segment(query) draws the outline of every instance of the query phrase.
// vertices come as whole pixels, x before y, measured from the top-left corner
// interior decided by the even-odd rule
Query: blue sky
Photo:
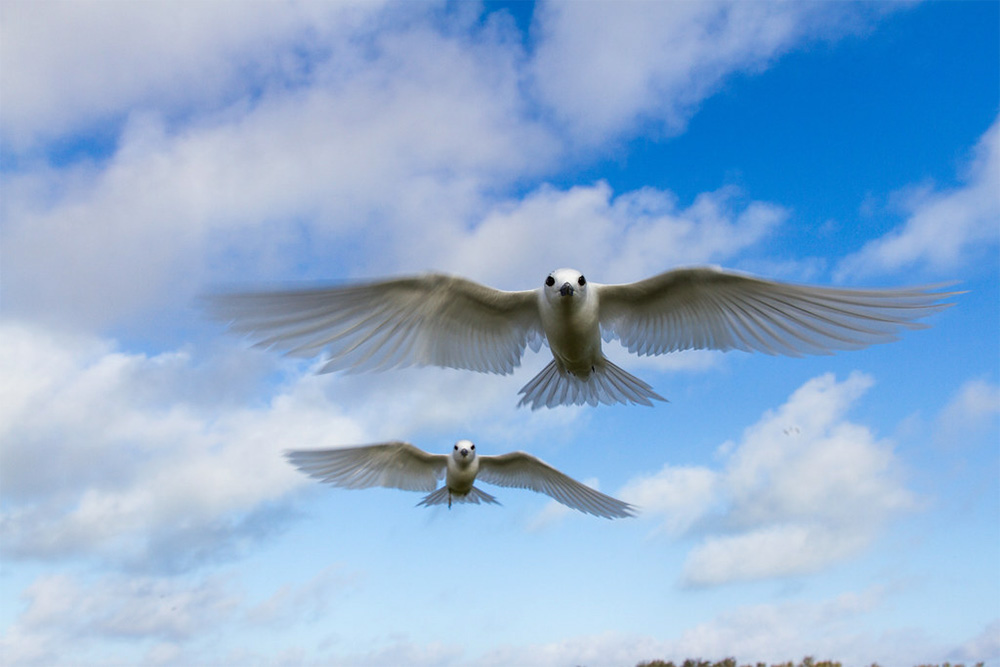
[[[265,3],[122,4],[9,2],[0,5],[0,267],[0,526],[0,649],[7,664],[626,665],[658,657],[783,661],[807,655],[886,667],[948,661],[1000,663],[1000,28],[999,3]],[[438,269],[507,289],[534,289],[554,267],[573,266],[598,283],[625,282],[693,263],[713,264],[787,281],[852,286],[957,283],[967,292],[923,329],[867,350],[800,359],[702,352],[639,359],[611,344],[607,354],[671,401],[657,406],[516,410],[517,391],[547,360],[532,353],[507,377],[429,368],[360,375],[314,375],[315,363],[258,351],[202,316],[196,296],[214,287],[358,279]],[[635,520],[605,521],[566,510],[543,495],[489,486],[504,506],[415,509],[419,495],[395,490],[344,491],[317,485],[283,461],[282,450],[404,439],[442,453],[466,436],[485,454],[523,449],[643,510]]]

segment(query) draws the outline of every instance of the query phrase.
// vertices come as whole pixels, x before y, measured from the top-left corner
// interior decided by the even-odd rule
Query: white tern
[[[285,453],[288,459],[301,470],[313,477],[339,487],[352,489],[386,487],[415,491],[433,491],[417,505],[429,506],[446,503],[451,507],[452,502],[500,504],[495,498],[474,486],[476,479],[500,486],[528,489],[546,494],[567,507],[597,516],[611,519],[634,516],[636,507],[606,495],[573,479],[537,458],[524,452],[516,452],[495,456],[478,456],[474,443],[463,439],[455,444],[450,455],[428,453],[411,444],[397,441],[370,445],[319,450],[294,450]],[[437,489],[438,481],[444,477],[446,483]]]
[[[935,291],[935,287],[856,289],[807,286],[776,282],[709,267],[675,269],[634,283],[607,285],[590,282],[577,270],[564,268],[551,272],[537,290],[501,291],[463,278],[434,273],[359,284],[280,291],[218,293],[207,298],[210,310],[233,330],[247,334],[261,346],[278,348],[295,355],[313,356],[325,351],[330,355],[320,372],[382,370],[396,367],[432,365],[508,375],[519,365],[526,345],[537,351],[546,342],[554,359],[520,390],[520,405],[553,407],[558,405],[634,403],[652,406],[651,399],[664,400],[649,385],[610,362],[602,352],[602,340],[618,339],[631,353],[654,355],[689,349],[744,350],[786,355],[821,354],[894,340],[897,330],[925,326],[914,321],[953,304],[941,300],[957,293]]]

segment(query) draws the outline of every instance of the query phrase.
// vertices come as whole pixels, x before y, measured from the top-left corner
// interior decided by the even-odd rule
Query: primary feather
[[[956,292],[936,292],[931,288],[850,289],[807,286],[775,282],[709,268],[676,269],[632,284],[600,285],[601,323],[605,338],[618,338],[629,351],[642,355],[654,355],[689,349],[743,350],[797,356],[804,354],[827,354],[834,350],[855,349],[895,339],[898,330],[926,326],[914,321],[954,304],[941,302]]]
[[[546,495],[571,508],[600,517],[611,518],[623,518],[635,515],[635,508],[629,504],[604,494],[571,478],[538,458],[524,452],[514,452],[504,455],[480,457],[479,479],[500,486],[529,489]]]
[[[320,450],[294,450],[286,453],[287,459],[302,471],[319,480],[343,488],[356,489],[376,487],[386,487],[412,491],[433,491],[444,476],[447,460],[447,456],[430,454],[408,443],[395,441],[381,444]]]
[[[339,287],[266,292],[222,293],[207,297],[209,308],[216,317],[228,321],[232,330],[251,335],[262,347],[275,347],[296,356],[313,356],[325,351],[330,355],[321,372],[339,370],[370,371],[417,365],[433,365],[508,375],[519,363],[527,344],[537,347],[540,333],[533,292],[504,292],[461,278],[435,274]]]

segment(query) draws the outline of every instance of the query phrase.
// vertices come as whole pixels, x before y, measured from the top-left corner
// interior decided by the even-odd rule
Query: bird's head
[[[455,443],[452,454],[452,458],[457,462],[461,464],[467,464],[473,461],[476,457],[476,453],[475,444],[468,440],[463,439]]]
[[[587,282],[584,276],[576,269],[562,268],[554,271],[545,279],[544,288],[546,296],[549,300],[573,297],[581,298],[586,295]]]

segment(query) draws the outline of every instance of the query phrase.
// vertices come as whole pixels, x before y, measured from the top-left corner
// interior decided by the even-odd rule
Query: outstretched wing
[[[559,502],[573,509],[605,518],[623,518],[635,515],[635,508],[629,504],[601,493],[575,480],[535,457],[522,451],[498,456],[480,456],[478,479],[499,486],[528,489],[548,495]]]
[[[849,289],[806,286],[774,282],[710,268],[687,268],[667,272],[632,284],[598,285],[601,328],[606,339],[617,337],[629,351],[643,355],[659,354],[688,349],[736,349],[786,355],[826,354],[839,349],[857,349],[876,343],[892,341],[899,329],[927,326],[915,321],[952,305],[941,301],[958,293],[933,291],[936,287],[918,287],[875,289]]]
[[[428,453],[408,443],[402,442],[389,442],[380,444],[320,450],[294,450],[285,452],[289,461],[305,473],[319,480],[339,487],[353,489],[376,487],[386,487],[414,491],[433,491],[444,474],[447,464],[447,456]]]
[[[506,374],[519,365],[526,343],[538,348],[542,336],[535,291],[507,292],[491,288],[466,279],[438,274],[427,275],[338,287],[282,291],[214,294],[205,298],[211,314],[228,322],[231,329],[249,335],[259,346],[274,347],[296,356],[314,356],[326,350],[331,356],[320,372],[339,370],[366,371],[398,367],[432,365]]]

